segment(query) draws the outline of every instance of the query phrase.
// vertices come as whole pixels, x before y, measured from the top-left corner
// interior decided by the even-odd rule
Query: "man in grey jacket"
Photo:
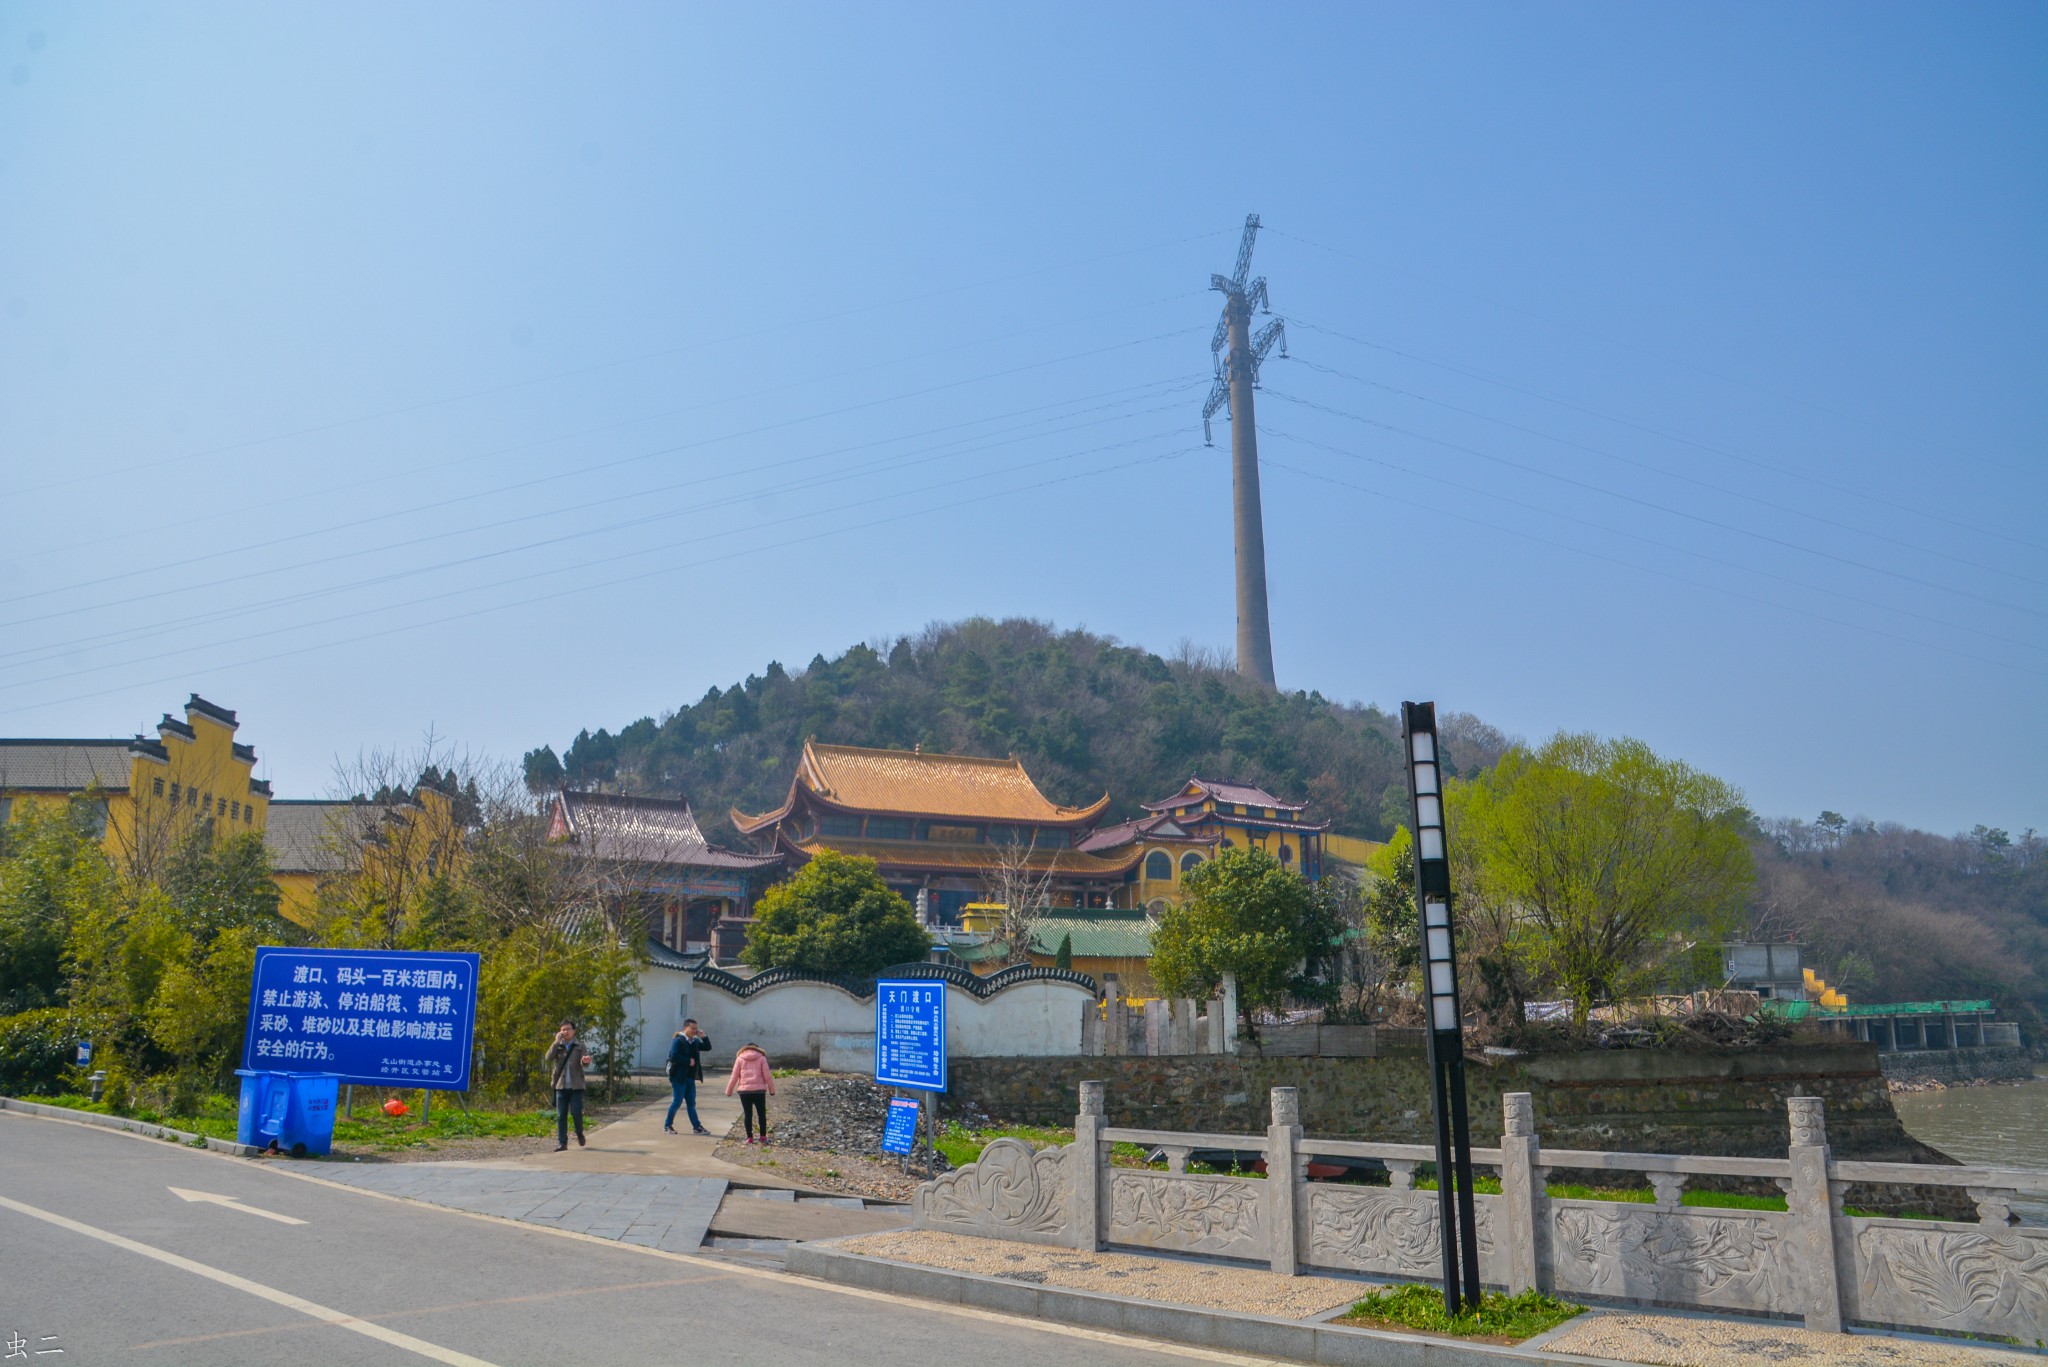
[[[550,1076],[556,1103],[558,1130],[557,1152],[566,1151],[568,1140],[569,1121],[573,1117],[576,1140],[579,1146],[585,1146],[584,1117],[585,1070],[592,1062],[591,1056],[584,1052],[576,1040],[574,1022],[564,1021],[543,1057],[543,1069]]]

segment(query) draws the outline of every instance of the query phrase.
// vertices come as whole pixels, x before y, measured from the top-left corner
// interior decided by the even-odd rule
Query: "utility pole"
[[[1283,321],[1276,319],[1252,335],[1251,318],[1254,307],[1268,313],[1266,279],[1247,280],[1260,217],[1255,213],[1247,217],[1233,276],[1212,275],[1211,286],[1225,295],[1224,310],[1211,343],[1217,374],[1203,411],[1205,443],[1212,443],[1210,420],[1219,408],[1228,407],[1231,424],[1237,625],[1236,659],[1239,673],[1276,688],[1271,642],[1253,392],[1257,385],[1260,364],[1277,341],[1282,357],[1287,356]]]

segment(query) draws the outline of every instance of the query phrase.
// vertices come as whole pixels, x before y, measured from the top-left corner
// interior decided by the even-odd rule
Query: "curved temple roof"
[[[819,744],[806,739],[789,799],[775,811],[755,816],[733,811],[734,825],[743,833],[752,833],[790,813],[799,787],[827,806],[885,814],[1048,825],[1079,825],[1095,819],[1109,804],[1108,794],[1086,807],[1067,807],[1054,803],[1039,790],[1014,755],[1004,759]]]

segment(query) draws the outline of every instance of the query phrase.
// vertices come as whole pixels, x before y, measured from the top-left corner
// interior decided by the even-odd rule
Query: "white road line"
[[[170,1186],[169,1191],[187,1203],[197,1202],[213,1204],[242,1213],[257,1216],[288,1225],[307,1225],[306,1220],[242,1204],[239,1199],[227,1195],[202,1192]]]
[[[185,1271],[306,1315],[321,1322],[354,1332],[450,1367],[495,1367],[490,1362],[421,1340],[234,1274],[69,1218],[0,1196],[0,1207]]]

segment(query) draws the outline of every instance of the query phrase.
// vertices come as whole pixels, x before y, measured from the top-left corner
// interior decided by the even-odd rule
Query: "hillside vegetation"
[[[1406,805],[1398,746],[1399,718],[1371,706],[1331,701],[1314,692],[1275,694],[1190,651],[1173,660],[1081,630],[1061,632],[1036,621],[976,619],[932,628],[883,646],[857,645],[831,661],[819,655],[797,674],[771,662],[764,672],[659,718],[645,717],[616,732],[582,732],[559,759],[547,748],[527,755],[528,780],[540,785],[562,772],[571,783],[690,798],[707,830],[727,827],[726,809],[767,810],[783,801],[802,740],[1018,757],[1049,796],[1064,803],[1085,804],[1109,792],[1113,817],[1135,815],[1140,803],[1169,796],[1192,774],[1258,783],[1286,800],[1307,801],[1341,833],[1384,839]],[[1446,719],[1447,772],[1475,772],[1499,757],[1506,738],[1467,715]]]
[[[860,645],[791,673],[780,664],[661,716],[579,735],[562,755],[545,746],[526,755],[526,780],[537,789],[562,781],[644,794],[689,796],[713,839],[733,839],[726,810],[764,811],[782,802],[803,740],[991,755],[1017,754],[1050,797],[1084,804],[1108,791],[1115,819],[1173,791],[1191,774],[1256,782],[1288,800],[1305,800],[1340,833],[1384,839],[1407,815],[1395,715],[1370,705],[1332,701],[1314,692],[1276,694],[1242,680],[1221,661],[1187,649],[1172,659],[1081,630],[1063,631],[1035,621],[972,619],[878,645]],[[2048,841],[1985,828],[1951,837],[1823,814],[1819,821],[1761,820],[1740,814],[1757,872],[1747,918],[1751,935],[1808,941],[1829,980],[1860,1001],[1990,996],[2036,1020],[2048,1006]],[[1443,717],[1447,776],[1471,778],[1492,767],[1509,747],[1508,737],[1467,713]]]

